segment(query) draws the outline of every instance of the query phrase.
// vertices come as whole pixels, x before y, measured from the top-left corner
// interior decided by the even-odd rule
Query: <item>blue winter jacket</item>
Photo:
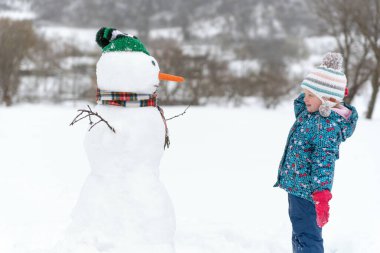
[[[335,161],[339,158],[339,145],[352,135],[354,131],[358,117],[356,109],[351,105],[343,104],[353,112],[347,120],[333,110],[329,117],[322,117],[319,112],[309,113],[303,100],[305,94],[301,94],[294,102],[296,120],[289,133],[286,146],[279,168],[277,181],[274,187],[278,187],[282,188],[289,193],[302,198],[312,201],[312,194],[313,192],[327,189],[331,191],[333,181]]]

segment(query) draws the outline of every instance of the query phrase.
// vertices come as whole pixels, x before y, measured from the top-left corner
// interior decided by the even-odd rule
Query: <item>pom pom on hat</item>
[[[343,62],[343,58],[341,54],[337,53],[330,52],[325,55],[320,66],[312,70],[301,83],[301,87],[308,90],[314,94],[320,99],[324,102],[323,98],[333,98],[338,101],[342,101],[345,96],[347,83],[347,80],[342,68]]]
[[[125,51],[138,52],[142,52],[148,55],[150,55],[149,53],[141,41],[135,36],[121,32],[115,28],[103,27],[96,33],[96,41],[98,45],[102,48],[103,53],[112,52]]]
[[[342,72],[343,72],[343,67],[342,69],[343,63],[343,58],[341,54],[339,53],[329,52],[323,57],[322,64],[319,66],[323,67],[328,68]]]
[[[96,33],[96,41],[98,45],[102,48],[103,48],[109,44],[112,36],[112,31],[116,29],[103,27]]]

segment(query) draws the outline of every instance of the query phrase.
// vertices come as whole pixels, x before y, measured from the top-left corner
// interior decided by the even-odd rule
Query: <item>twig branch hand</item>
[[[89,105],[87,105],[88,109],[89,110],[82,109],[78,110],[79,113],[73,120],[70,124],[70,126],[72,126],[79,121],[88,117],[90,122],[91,128],[90,126],[89,131],[96,125],[101,122],[103,122],[107,125],[109,129],[115,133],[116,133],[115,129],[102,117],[96,112],[92,111],[92,110]],[[91,116],[98,118],[98,121],[95,123],[92,121]],[[84,116],[81,115],[85,114],[84,115]]]
[[[179,117],[185,114],[187,110],[190,106],[189,104],[186,109],[185,109],[183,113],[176,115],[170,118],[166,119],[166,121],[168,121],[177,117]]]

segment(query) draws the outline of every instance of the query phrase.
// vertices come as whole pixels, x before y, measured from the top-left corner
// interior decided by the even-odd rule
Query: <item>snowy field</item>
[[[267,110],[255,105],[234,108],[210,106],[206,107],[191,107],[185,115],[169,122],[171,137],[171,146],[165,153],[161,163],[161,179],[166,185],[175,207],[177,220],[176,247],[178,253],[291,253],[291,227],[287,213],[287,196],[284,191],[272,187],[276,179],[278,166],[284,147],[289,129],[294,119],[290,103],[275,110]],[[85,105],[25,105],[8,108],[0,107],[0,253],[18,253],[39,252],[54,245],[70,221],[70,214],[89,170],[82,143],[87,124],[83,122],[75,127],[68,126],[79,108]],[[380,197],[378,187],[380,180],[379,150],[380,136],[380,106],[378,106],[372,121],[364,120],[363,109],[359,107],[360,119],[354,136],[341,146],[341,159],[337,161],[330,221],[324,229],[325,247],[327,253],[380,253]],[[182,112],[185,107],[165,107],[165,114],[169,117]]]

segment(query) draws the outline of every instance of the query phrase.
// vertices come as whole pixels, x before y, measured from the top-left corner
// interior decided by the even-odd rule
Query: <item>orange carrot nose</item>
[[[178,82],[183,82],[186,80],[183,77],[179,76],[172,75],[164,73],[161,73],[160,71],[159,76],[159,80],[171,81]]]

